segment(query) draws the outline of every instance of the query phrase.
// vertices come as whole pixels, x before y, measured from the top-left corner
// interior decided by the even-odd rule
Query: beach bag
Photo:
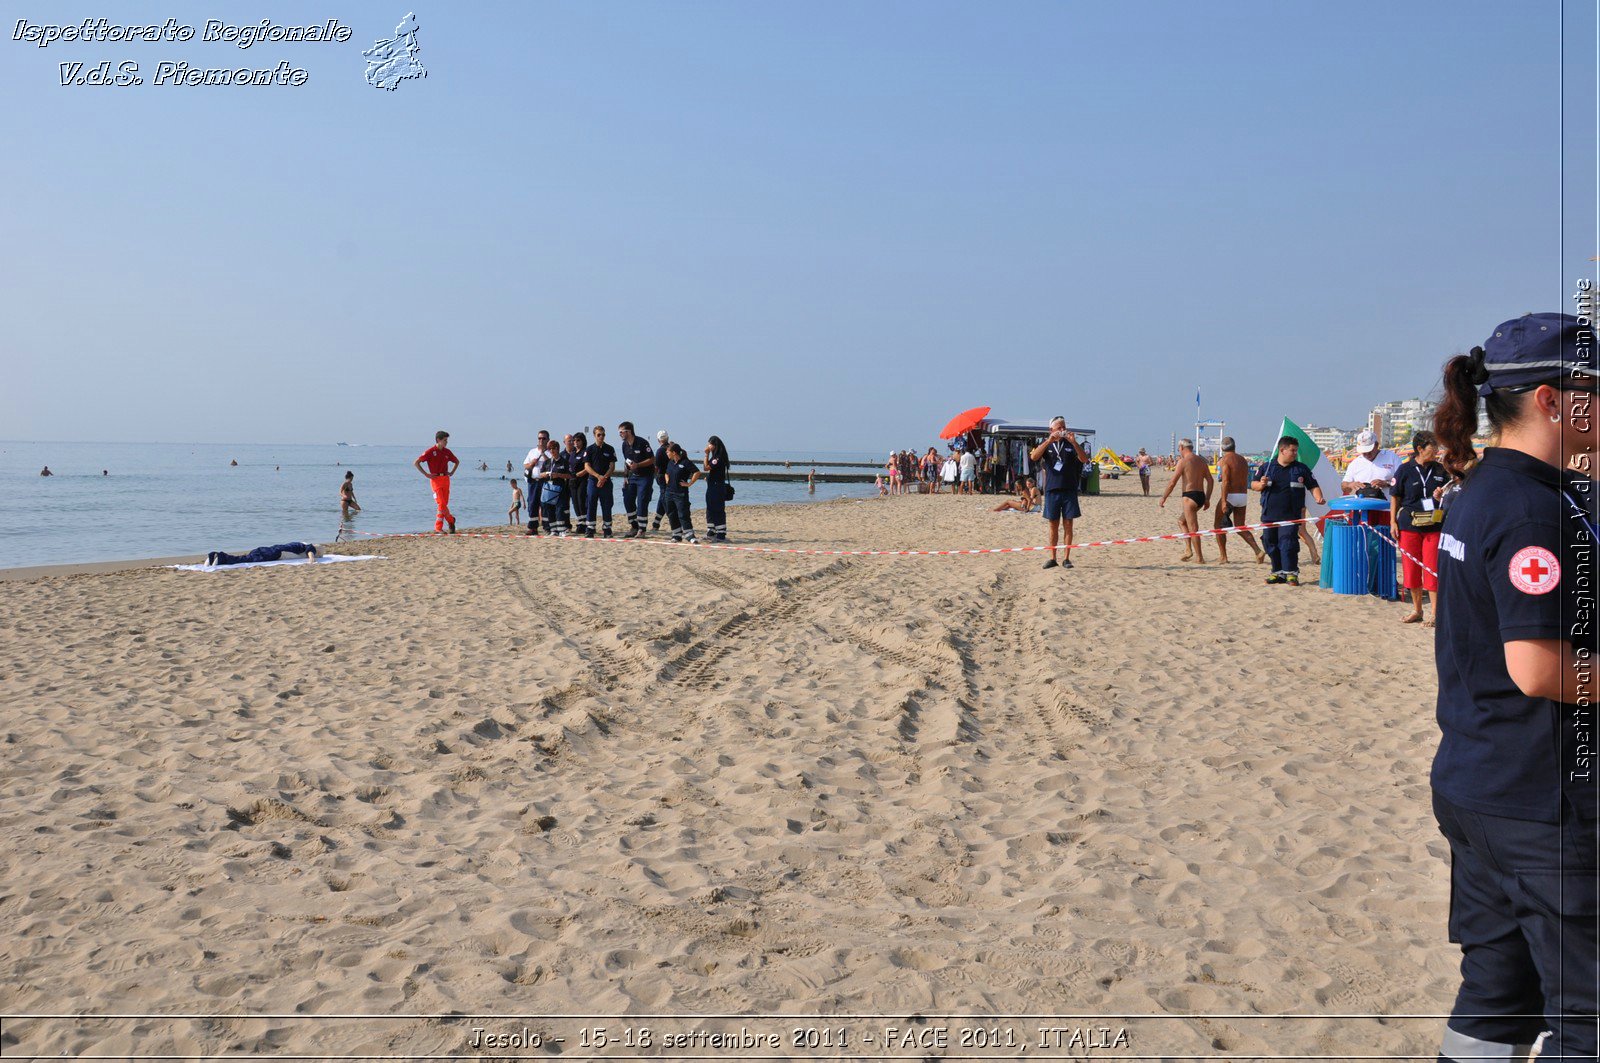
[[[731,482],[726,482],[724,485],[724,495],[725,499],[732,499],[735,494],[735,488]]]
[[[541,499],[542,503],[548,505],[554,505],[559,501],[560,495],[560,489],[559,485],[552,483],[547,483],[542,487]]]
[[[1384,500],[1386,497],[1382,489],[1374,486],[1368,486],[1357,489],[1356,493],[1356,497],[1367,499]]]

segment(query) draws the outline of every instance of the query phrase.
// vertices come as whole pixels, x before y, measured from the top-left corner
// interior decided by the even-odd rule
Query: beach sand
[[[1456,986],[1457,950],[1445,940],[1448,864],[1430,813],[1427,773],[1436,740],[1431,631],[1399,624],[1401,605],[1262,584],[1264,565],[1180,565],[1176,543],[1082,550],[1073,571],[1041,571],[1041,554],[910,558],[773,556],[631,544],[457,537],[363,541],[342,549],[388,560],[207,574],[146,569],[0,582],[0,727],[7,765],[0,788],[0,1013],[216,1014],[204,1019],[14,1019],[5,1023],[3,1053],[470,1053],[473,1023],[403,1016],[800,1013],[1127,1016],[1133,1054],[1431,1054],[1442,1020],[1327,1017],[1447,1012]],[[1039,517],[989,513],[993,498],[913,497],[730,510],[738,543],[842,548],[1006,546],[1042,543]],[[1174,531],[1176,518],[1125,478],[1086,502],[1080,540]],[[789,1031],[796,1023],[701,1019],[696,1028]],[[496,1029],[571,1030],[553,1019],[496,1024]],[[353,1020],[248,1017],[285,1014],[402,1016]]]

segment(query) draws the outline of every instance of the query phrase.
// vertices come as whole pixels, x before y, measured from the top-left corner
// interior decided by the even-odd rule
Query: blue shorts
[[[1051,490],[1043,493],[1043,517],[1048,521],[1077,519],[1081,514],[1077,492],[1066,490]]]

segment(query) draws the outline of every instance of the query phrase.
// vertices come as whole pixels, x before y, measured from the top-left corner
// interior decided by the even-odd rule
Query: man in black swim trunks
[[[1182,483],[1183,510],[1179,518],[1180,528],[1191,536],[1186,541],[1186,551],[1180,561],[1188,561],[1192,558],[1198,563],[1204,564],[1201,542],[1198,536],[1200,511],[1209,507],[1214,480],[1208,464],[1194,452],[1192,440],[1186,438],[1179,441],[1179,459],[1159,504],[1162,508],[1176,487]]]

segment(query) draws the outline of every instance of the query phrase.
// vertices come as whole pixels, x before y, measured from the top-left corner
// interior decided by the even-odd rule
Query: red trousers
[[[445,474],[429,478],[437,507],[435,530],[442,531],[447,520],[453,528],[455,520],[449,509],[449,502],[451,478]]]

